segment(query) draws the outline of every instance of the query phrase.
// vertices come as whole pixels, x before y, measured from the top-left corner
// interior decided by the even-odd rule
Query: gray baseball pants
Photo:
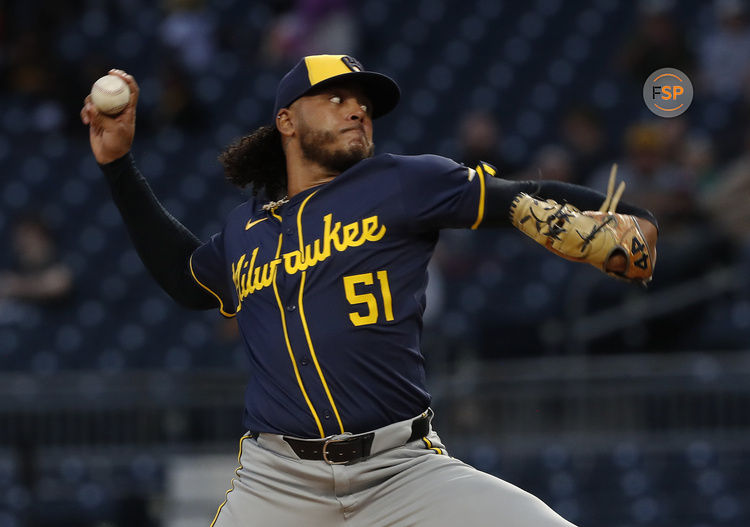
[[[453,527],[457,525],[513,527],[575,527],[534,496],[500,479],[480,471],[448,455],[437,434],[431,429],[424,439],[405,443],[411,434],[411,419],[376,430],[370,457],[348,464],[333,465],[326,462],[300,459],[281,435],[244,436],[240,442],[239,466],[229,490],[210,527],[250,527],[333,526],[363,527],[406,526]]]

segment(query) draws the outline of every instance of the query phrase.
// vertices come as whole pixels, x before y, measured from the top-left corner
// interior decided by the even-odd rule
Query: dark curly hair
[[[274,125],[267,125],[259,128],[231,144],[220,154],[219,159],[224,168],[226,178],[235,185],[242,188],[252,184],[253,195],[257,195],[259,191],[264,190],[267,197],[273,200],[280,199],[286,192],[287,178],[285,157],[282,147],[280,134]]]

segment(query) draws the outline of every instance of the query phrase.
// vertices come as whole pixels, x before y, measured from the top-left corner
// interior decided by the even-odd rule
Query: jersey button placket
[[[284,217],[283,222],[287,225],[284,232],[289,236],[291,236],[294,234],[294,230],[289,224],[294,222],[295,217],[296,207],[289,207],[284,212]]]
[[[303,384],[319,418],[324,422],[324,430],[328,433],[335,433],[335,429],[328,429],[335,424],[332,421],[333,414],[330,408],[325,408],[327,400],[320,378],[315,368],[308,368],[313,362],[308,350],[308,343],[302,323],[298,302],[303,271],[298,271],[292,274],[284,273],[283,286],[280,291],[285,313],[290,343]],[[294,205],[283,212],[280,228],[283,235],[281,254],[285,254],[300,250],[297,227],[297,214],[298,208]]]

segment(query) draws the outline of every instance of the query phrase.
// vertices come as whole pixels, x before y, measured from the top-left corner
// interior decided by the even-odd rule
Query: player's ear
[[[288,137],[293,135],[295,127],[292,118],[290,110],[287,108],[282,108],[276,118],[276,127],[282,136]]]

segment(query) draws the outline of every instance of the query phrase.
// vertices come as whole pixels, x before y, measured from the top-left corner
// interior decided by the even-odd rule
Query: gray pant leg
[[[259,441],[253,438],[243,440],[240,458],[241,468],[236,472],[231,491],[227,493],[225,503],[221,506],[211,527],[297,527],[301,525],[320,526],[344,526],[344,519],[340,504],[333,492],[332,471],[330,466],[322,462],[308,462],[285,456],[259,446]]]
[[[404,448],[381,454],[378,461],[381,469],[378,473],[366,468],[363,474],[353,475],[353,479],[368,477],[368,473],[383,480],[370,485],[360,480],[362,488],[358,494],[356,512],[350,516],[350,527],[412,526],[447,527],[465,526],[528,527],[575,527],[534,496],[504,481],[475,469],[454,458],[432,451],[417,443],[413,443]],[[438,436],[434,433],[429,436],[432,446],[443,449]]]
[[[433,450],[420,440],[350,465],[329,465],[321,461],[304,461],[296,458],[286,443],[277,437],[244,440],[240,460],[242,464],[212,527],[291,526],[361,527],[412,526],[439,527],[471,526],[524,527],[576,527],[558,515],[536,497],[504,481],[479,471],[446,454],[438,436],[432,433],[427,437]]]

